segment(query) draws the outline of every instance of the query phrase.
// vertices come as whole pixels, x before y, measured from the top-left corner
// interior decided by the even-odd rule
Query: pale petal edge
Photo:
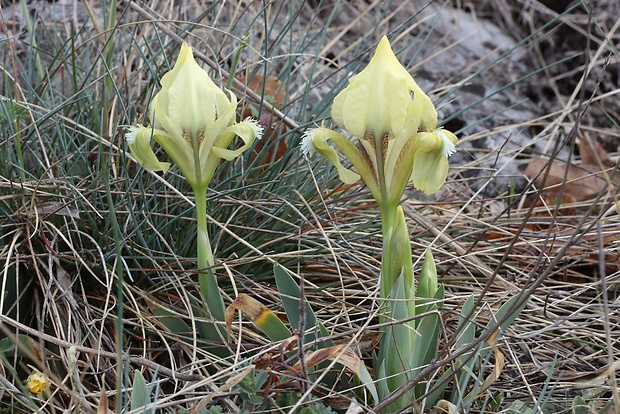
[[[244,145],[235,150],[230,150],[226,148],[212,147],[212,152],[219,157],[228,161],[232,160],[248,149],[256,139],[260,139],[262,137],[263,129],[256,120],[247,117],[245,120],[239,123],[230,126],[222,133],[228,133],[232,132],[238,136],[244,141]]]
[[[154,129],[141,126],[131,126],[126,136],[126,140],[130,149],[131,153],[139,164],[149,171],[160,171],[167,172],[171,165],[170,163],[164,162],[160,162],[153,151],[151,144],[151,137]]]
[[[326,128],[318,127],[309,130],[305,132],[302,140],[301,149],[304,155],[308,156],[315,152],[319,153],[321,155],[336,167],[341,181],[346,184],[352,184],[356,182],[361,178],[360,175],[344,167],[340,161],[338,154],[327,142],[335,134],[340,135]]]

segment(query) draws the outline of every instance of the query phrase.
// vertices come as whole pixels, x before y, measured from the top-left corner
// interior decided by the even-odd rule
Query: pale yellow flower
[[[447,178],[447,158],[455,152],[456,135],[437,127],[437,113],[431,100],[420,88],[409,73],[400,63],[392,51],[388,39],[384,36],[379,43],[376,51],[369,64],[363,71],[349,79],[349,84],[334,100],[331,113],[334,122],[358,140],[358,146],[346,136],[323,127],[308,130],[303,138],[302,149],[306,154],[314,151],[318,152],[336,166],[343,182],[350,183],[362,178],[379,204],[395,205],[399,202],[407,183],[412,180],[415,187],[429,194],[438,190]],[[336,151],[327,142],[332,142],[356,169],[356,173],[343,166]]]
[[[40,372],[35,370],[30,375],[27,380],[26,385],[29,391],[34,394],[41,394],[48,390],[51,385],[51,381],[44,375]]]
[[[232,160],[250,147],[252,143],[262,135],[262,129],[257,122],[248,119],[235,124],[237,100],[234,94],[223,91],[215,85],[207,73],[195,62],[191,48],[187,44],[183,44],[178,58],[172,70],[164,75],[161,80],[162,88],[153,99],[150,109],[151,127],[136,126],[131,128],[126,138],[132,153],[138,162],[146,169],[152,171],[167,171],[171,163],[160,162],[151,147],[151,137],[163,148],[193,187],[197,186],[206,187],[211,179],[220,159]],[[235,136],[239,136],[245,142],[239,149],[227,149]]]

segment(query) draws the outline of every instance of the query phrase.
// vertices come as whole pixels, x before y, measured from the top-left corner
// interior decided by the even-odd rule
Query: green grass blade
[[[475,337],[475,326],[471,319],[475,313],[473,313],[474,307],[474,299],[473,294],[467,298],[462,307],[462,310],[459,319],[457,331],[459,335],[456,342],[456,349],[459,349],[468,344],[474,341]]]
[[[512,309],[515,303],[521,299],[521,295],[519,294],[512,297],[501,306],[496,313],[494,318],[489,321],[486,327],[488,329],[496,325],[496,321],[502,320],[509,312],[511,312],[505,321],[501,323],[500,328],[501,331],[505,331],[510,324],[516,319],[527,304],[527,300],[522,303],[519,307],[513,310]]]
[[[153,315],[157,317],[159,322],[160,322],[171,332],[177,334],[191,334],[192,330],[190,326],[182,319],[171,312],[163,308],[155,308],[157,309],[152,309]]]
[[[307,301],[302,296],[300,287],[285,269],[277,263],[274,263],[273,269],[278,291],[281,295],[283,304],[292,329],[298,329],[301,325],[301,320],[300,303],[304,299],[304,305],[305,321],[304,325],[305,329],[304,342],[314,341],[321,331],[317,329],[317,320],[313,310]]]
[[[139,370],[135,370],[134,374],[134,378],[132,388],[132,393],[130,406],[131,412],[147,406],[151,403],[150,393],[145,379],[141,372]],[[143,412],[146,413],[154,413],[154,409],[152,408],[148,410],[144,409]]]
[[[358,377],[360,381],[366,388],[371,394],[375,402],[379,402],[379,395],[373,379],[366,366],[363,363],[360,368],[360,373],[359,371]]]

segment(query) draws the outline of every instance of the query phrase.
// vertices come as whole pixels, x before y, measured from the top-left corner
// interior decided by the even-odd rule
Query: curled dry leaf
[[[308,368],[315,366],[326,360],[334,360],[343,365],[356,375],[360,375],[362,361],[346,344],[341,344],[325,348],[319,349],[309,354],[305,357],[305,366]],[[293,370],[297,371],[301,371],[301,365],[298,361],[293,367]]]
[[[456,405],[446,400],[440,400],[437,404],[431,411],[432,414],[457,414],[458,412]]]
[[[596,141],[585,139],[580,139],[579,147],[581,158],[581,163],[569,163],[556,159],[547,165],[548,161],[540,158],[531,160],[525,171],[525,175],[539,187],[544,187],[543,194],[547,196],[559,194],[562,183],[566,181],[563,198],[576,201],[581,201],[593,198],[600,192],[610,187],[617,187],[620,183],[620,176],[616,175],[614,181],[608,181],[611,172],[609,171],[614,165],[605,149]],[[548,174],[545,181],[546,169],[548,169]]]
[[[487,390],[500,376],[503,370],[505,363],[505,358],[503,354],[499,349],[496,339],[499,332],[498,330],[491,335],[486,343],[493,347],[493,351],[495,359],[495,362],[493,370],[486,378],[478,390],[478,393],[475,397],[478,398],[483,395]]]
[[[239,294],[232,304],[225,310],[225,319],[227,335],[230,337],[230,333],[235,310],[242,312],[251,319],[253,323],[261,329],[273,341],[283,340],[290,337],[291,333],[284,325],[275,313],[255,299],[246,294]]]

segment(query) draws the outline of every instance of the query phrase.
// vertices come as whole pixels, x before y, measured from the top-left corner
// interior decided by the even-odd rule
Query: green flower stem
[[[381,199],[377,201],[380,206],[382,225],[383,246],[382,269],[382,273],[380,291],[381,298],[386,299],[390,294],[398,276],[393,271],[394,267],[390,241],[395,228],[397,203],[391,204],[390,200],[385,176],[383,146],[382,140],[384,131],[374,130],[375,145],[375,149],[377,153],[377,170]]]
[[[380,297],[383,299],[387,298],[390,294],[393,286],[398,276],[393,274],[392,267],[393,260],[390,241],[395,225],[396,209],[391,206],[387,206],[381,205],[382,234],[383,238],[381,272],[381,276]]]
[[[415,303],[415,290],[411,246],[409,234],[403,210],[400,206],[381,205],[382,218],[383,246],[382,269],[380,293],[383,309],[381,316],[383,322],[394,322],[395,325],[387,327],[381,339],[378,359],[380,370],[379,378],[383,386],[379,387],[382,391],[382,397],[399,388],[412,378],[412,371],[417,367],[411,357],[419,346],[415,331],[415,321],[403,322],[416,314]],[[388,412],[394,412],[411,405],[415,398],[413,393],[409,392],[388,408]]]
[[[381,298],[388,298],[391,294],[394,286],[398,278],[402,275],[407,298],[414,299],[414,287],[413,278],[411,244],[407,227],[403,212],[401,207],[397,205],[382,205],[381,208],[383,241],[382,262],[382,273],[380,291]]]
[[[411,245],[410,237],[403,210],[399,205],[395,208],[388,211],[382,210],[383,255],[382,262],[382,271],[384,271],[386,276],[384,290],[381,291],[382,297],[387,297],[390,293],[397,278],[404,274],[405,283],[405,287],[408,288],[407,295],[413,297],[413,267]]]
[[[206,200],[207,192],[207,186],[197,186],[194,189],[197,224],[197,254],[198,266],[200,270],[199,277],[199,285],[202,296],[206,299],[206,306],[210,311],[213,317],[217,321],[224,321],[225,308],[223,299],[220,293],[215,275],[213,270],[214,260],[209,238],[207,226],[207,204]]]
[[[381,217],[382,221],[382,232],[384,238],[390,229],[394,227],[397,219],[397,206],[388,205],[384,207],[383,203],[380,208]]]

